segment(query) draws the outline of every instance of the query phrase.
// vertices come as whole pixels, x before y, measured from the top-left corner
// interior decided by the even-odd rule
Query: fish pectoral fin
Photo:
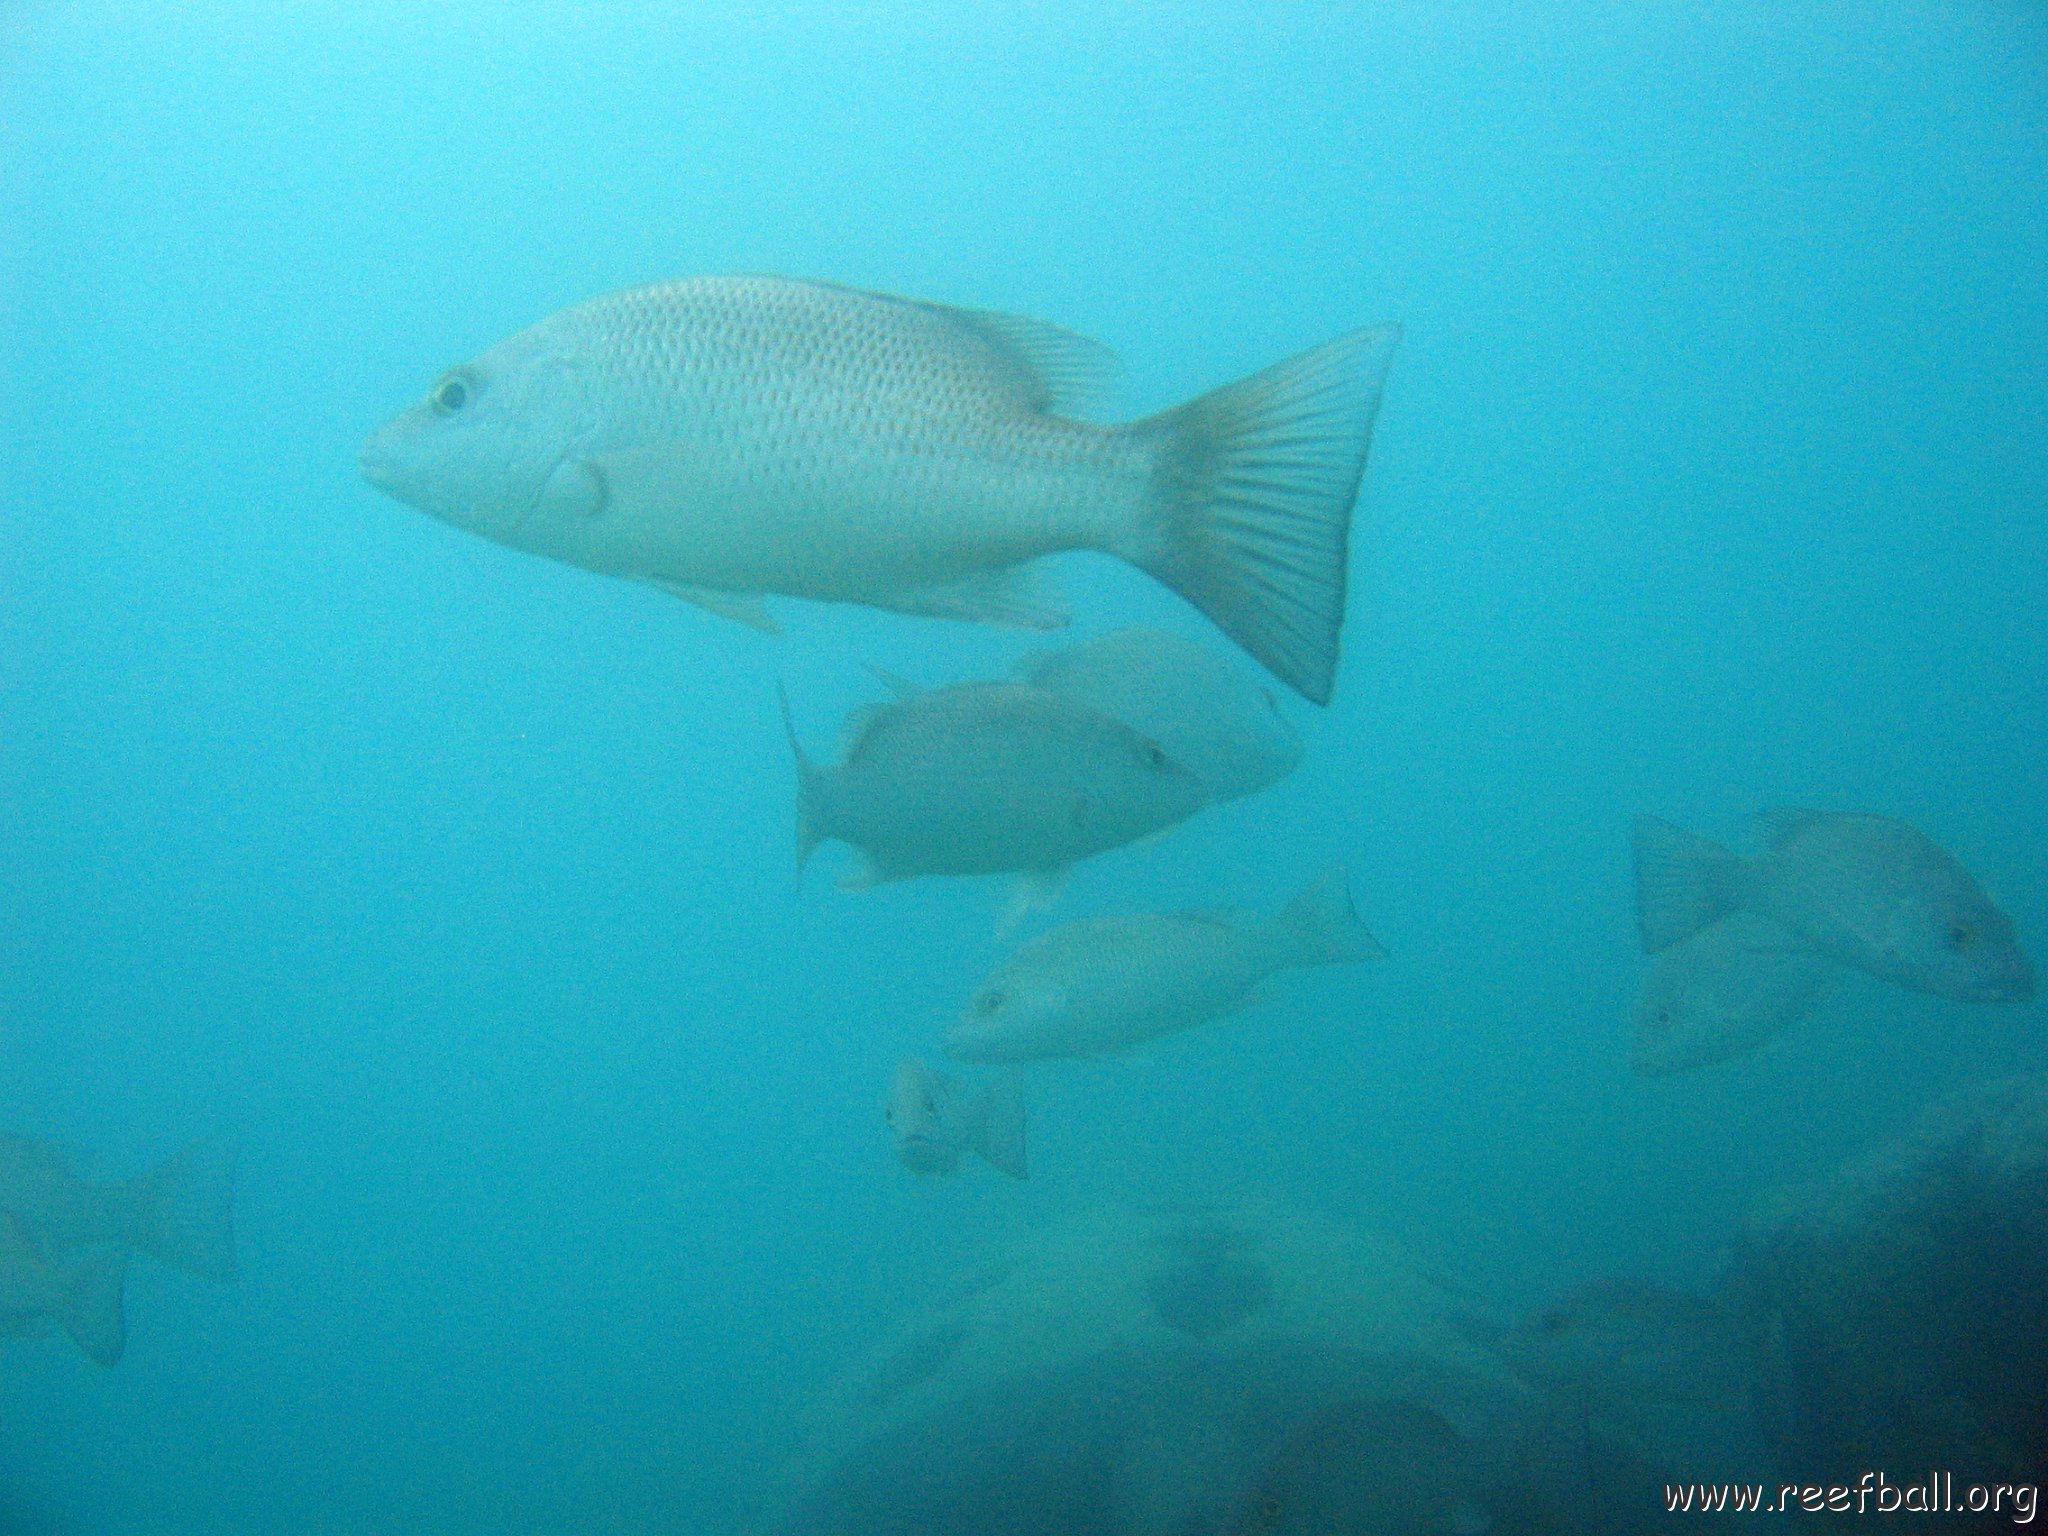
[[[572,456],[561,460],[550,474],[542,489],[536,508],[554,517],[571,516],[584,519],[593,519],[603,515],[610,505],[609,484],[601,468],[590,460]]]
[[[982,623],[1003,627],[1042,630],[1062,628],[1070,622],[1070,615],[1060,598],[1028,563],[975,573],[953,582],[889,593],[872,599],[872,606],[909,614]]]
[[[781,626],[767,612],[759,597],[751,594],[725,592],[691,586],[659,577],[646,577],[647,583],[720,617],[732,620],[769,635],[781,635]]]
[[[1070,866],[1059,866],[1054,868],[1020,873],[1013,884],[1010,895],[998,919],[997,936],[1004,939],[1030,914],[1048,908],[1057,897],[1067,878]]]
[[[855,866],[841,875],[837,883],[839,889],[850,892],[865,890],[886,882],[892,878],[872,856],[857,849]]]

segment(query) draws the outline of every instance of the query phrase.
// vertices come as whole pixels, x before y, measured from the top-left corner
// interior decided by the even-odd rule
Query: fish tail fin
[[[1020,1180],[1028,1178],[1026,1147],[1026,1109],[1019,1082],[1014,1074],[1006,1074],[995,1079],[985,1091],[974,1143],[975,1149],[986,1161],[1003,1173]]]
[[[1641,942],[1645,953],[1656,953],[1688,937],[1731,913],[1738,905],[1742,860],[1719,844],[1655,817],[1639,814],[1633,824],[1633,852]]]
[[[230,1284],[237,1276],[231,1206],[237,1147],[232,1136],[218,1134],[201,1138],[164,1160],[157,1168],[129,1182],[127,1240],[133,1248],[165,1264],[207,1280]]]
[[[1345,608],[1349,528],[1385,377],[1401,328],[1389,325],[1352,332],[1132,427],[1157,445],[1150,503],[1128,545],[1115,550],[1187,600],[1282,681],[1318,705],[1330,702]]]
[[[796,839],[797,844],[796,869],[800,877],[810,857],[825,836],[821,828],[822,774],[805,752],[796,731],[786,687],[778,678],[777,695],[782,720],[797,772]]]
[[[1357,917],[1342,869],[1330,869],[1303,890],[1266,925],[1280,948],[1285,965],[1343,964],[1385,958],[1385,950]]]
[[[117,1363],[125,1348],[125,1322],[122,1299],[128,1255],[127,1248],[117,1245],[103,1245],[86,1251],[62,1278],[57,1318],[66,1333],[92,1361],[108,1368]]]

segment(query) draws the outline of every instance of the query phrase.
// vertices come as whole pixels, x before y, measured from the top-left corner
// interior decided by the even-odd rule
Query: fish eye
[[[1144,750],[1145,759],[1149,766],[1156,770],[1164,769],[1167,765],[1167,756],[1164,750],[1155,743],[1148,743]]]
[[[1960,952],[1967,951],[1975,942],[1977,938],[1976,930],[1970,924],[1959,922],[1949,928],[1946,935],[1948,946],[1953,950]]]
[[[1661,1031],[1669,1028],[1672,1022],[1672,1016],[1669,1009],[1660,1008],[1651,1015],[1648,1021],[1651,1029]]]
[[[472,393],[471,387],[460,377],[451,375],[443,379],[431,392],[430,399],[435,410],[441,415],[451,415],[461,410],[468,402]]]
[[[1269,1529],[1275,1526],[1284,1513],[1284,1502],[1278,1494],[1268,1494],[1262,1498],[1258,1506],[1257,1515],[1262,1528]]]
[[[999,988],[983,994],[975,1000],[974,1009],[978,1016],[986,1017],[994,1014],[1002,1008],[1007,1000],[1007,993]]]

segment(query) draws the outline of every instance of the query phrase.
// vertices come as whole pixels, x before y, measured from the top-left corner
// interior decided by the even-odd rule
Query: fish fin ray
[[[1344,964],[1385,958],[1385,950],[1357,917],[1343,871],[1332,867],[1298,894],[1268,925],[1289,965]]]
[[[1122,371],[1118,358],[1108,346],[1055,324],[1010,313],[950,306],[926,301],[907,301],[969,333],[997,357],[1009,384],[1031,409],[1071,416],[1103,401],[1113,389]]]
[[[1757,813],[1749,819],[1755,834],[1767,849],[1776,849],[1801,832],[1831,818],[1832,813],[1802,808],[1772,808]]]
[[[907,700],[918,696],[927,691],[925,687],[877,665],[869,664],[867,670],[899,700]]]
[[[106,1368],[116,1365],[125,1347],[125,1322],[122,1299],[129,1250],[120,1245],[109,1245],[86,1251],[63,1277],[58,1319],[65,1332],[92,1361]]]
[[[236,1147],[234,1137],[222,1134],[200,1138],[168,1158],[156,1168],[129,1183],[129,1242],[138,1250],[163,1263],[193,1275],[220,1283],[231,1283],[236,1277],[232,1208]]]
[[[1345,609],[1350,524],[1386,375],[1401,329],[1390,325],[1352,332],[1132,427],[1157,448],[1150,507],[1117,552],[1184,598],[1279,679],[1318,705],[1331,701]]]
[[[1071,622],[1071,614],[1044,576],[1028,563],[977,572],[952,582],[894,592],[872,600],[872,606],[914,615],[986,624],[999,627],[1042,631],[1063,628]]]
[[[863,891],[888,882],[894,877],[870,854],[863,850],[856,850],[856,861],[853,867],[842,874],[837,883],[840,890],[850,892]]]
[[[998,1077],[985,1090],[975,1142],[976,1151],[994,1167],[1010,1177],[1021,1180],[1028,1179],[1026,1136],[1026,1108],[1017,1075],[1009,1073]]]
[[[783,633],[781,625],[769,614],[757,594],[726,592],[692,586],[660,577],[646,577],[647,583],[719,617],[737,622],[761,633],[777,636]]]
[[[782,723],[797,773],[798,783],[796,811],[796,872],[799,883],[810,856],[827,835],[822,826],[823,772],[808,757],[797,734],[785,683],[777,679],[777,696]]]
[[[1633,853],[1636,881],[1639,930],[1644,953],[1658,953],[1735,911],[1742,861],[1717,843],[1657,818],[1639,814],[1633,824]]]
[[[1064,886],[1070,866],[1058,866],[1048,869],[1021,872],[1014,880],[1010,896],[998,920],[997,932],[999,937],[1008,937],[1027,916],[1051,906]]]

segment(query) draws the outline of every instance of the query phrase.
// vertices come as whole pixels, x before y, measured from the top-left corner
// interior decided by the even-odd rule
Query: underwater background
[[[1631,1075],[1624,1012],[1639,978],[1627,833],[1638,811],[1737,840],[1749,812],[1786,803],[1900,815],[1955,853],[2048,953],[2048,11],[2033,3],[1155,5],[3,4],[0,50],[0,1126],[81,1149],[111,1178],[223,1125],[239,1134],[239,1285],[220,1290],[156,1268],[130,1275],[128,1356],[105,1372],[62,1343],[11,1343],[0,1357],[0,1530],[22,1533],[725,1530],[798,1405],[846,1359],[1003,1236],[1093,1205],[1270,1198],[1388,1229],[1511,1313],[1600,1274],[1701,1286],[1756,1200],[1884,1138],[1949,1089],[2041,1064],[2041,1005],[1977,1010],[1849,977],[1810,1023],[1764,1052],[1669,1081]],[[782,272],[1042,316],[1109,343],[1126,363],[1117,415],[1155,411],[1356,325],[1404,324],[1353,529],[1351,614],[1334,706],[1283,702],[1308,751],[1290,779],[1078,869],[1053,916],[1233,903],[1268,909],[1338,861],[1387,961],[1297,976],[1247,1015],[1124,1058],[1033,1070],[1032,1179],[917,1180],[891,1157],[880,1101],[1000,954],[997,881],[926,881],[843,894],[838,849],[794,873],[794,773],[774,705],[783,679],[808,740],[879,691],[870,663],[927,683],[1001,674],[1035,641],[1012,633],[785,601],[772,640],[645,589],[499,548],[384,499],[356,477],[357,444],[450,364],[587,295],[671,275]],[[1159,587],[1103,559],[1061,558],[1077,638],[1142,621],[1224,645]]]

